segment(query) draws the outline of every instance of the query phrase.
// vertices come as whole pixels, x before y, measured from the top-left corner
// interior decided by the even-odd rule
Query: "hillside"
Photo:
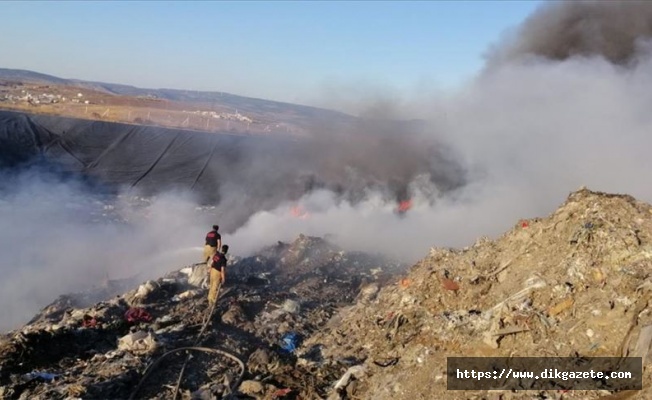
[[[0,79],[8,81],[17,81],[45,83],[58,84],[64,84],[68,83],[68,80],[50,75],[26,70],[0,68]]]
[[[229,107],[255,112],[268,111],[279,112],[277,111],[287,112],[291,111],[304,116],[315,116],[320,115],[325,117],[344,116],[344,114],[330,110],[296,104],[236,95],[224,92],[196,91],[190,90],[141,88],[129,85],[74,79],[67,79],[27,70],[0,68],[0,80],[19,82],[31,82],[44,84],[67,85],[121,95],[136,97],[149,97],[182,102],[196,102],[200,103],[213,102],[219,103]]]
[[[0,108],[80,118],[172,127],[181,127],[209,131],[229,130],[241,133],[268,133],[277,132],[301,134],[304,130],[327,121],[331,123],[350,123],[355,119],[343,113],[320,108],[235,95],[230,93],[168,89],[146,89],[127,85],[62,78],[31,71],[0,68]]]

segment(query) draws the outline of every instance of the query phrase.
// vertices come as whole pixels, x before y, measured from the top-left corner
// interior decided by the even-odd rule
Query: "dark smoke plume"
[[[441,192],[447,192],[465,185],[465,172],[458,160],[454,160],[452,149],[434,135],[423,121],[395,121],[377,116],[370,115],[343,126],[334,126],[330,124],[315,127],[311,132],[311,140],[305,143],[305,159],[301,168],[306,171],[310,171],[316,180],[323,180],[325,186],[329,189],[347,193],[352,200],[359,199],[368,189],[387,190],[390,201],[401,201],[410,197],[408,187],[419,175],[426,175],[432,184]]]
[[[215,173],[215,178],[210,186],[219,196],[217,203],[224,212],[221,217],[226,230],[231,231],[241,227],[254,213],[274,209],[284,202],[293,202],[314,191],[327,190],[336,194],[339,199],[355,203],[364,200],[371,190],[383,194],[386,202],[394,204],[413,196],[409,187],[416,178],[425,177],[435,189],[432,201],[438,193],[445,193],[465,185],[465,171],[448,146],[429,131],[427,125],[418,121],[395,121],[373,117],[352,120],[316,122],[307,137],[292,141],[252,140],[229,149],[230,158],[222,164],[228,174]],[[213,200],[208,198],[207,205]]]
[[[517,29],[506,37],[504,42],[489,52],[488,61],[489,67],[534,56],[552,60],[563,60],[576,56],[588,57],[601,56],[613,63],[624,65],[634,62],[652,35],[652,1],[566,1],[546,3],[533,14]]]

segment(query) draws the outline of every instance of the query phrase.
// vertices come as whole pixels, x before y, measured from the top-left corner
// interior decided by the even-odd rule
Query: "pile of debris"
[[[430,255],[413,267],[406,276],[369,298],[343,310],[322,330],[304,343],[306,349],[320,345],[325,366],[343,359],[361,360],[331,398],[390,399],[438,398],[442,399],[597,399],[652,398],[650,369],[644,369],[642,392],[574,391],[446,391],[446,356],[467,357],[642,357],[646,368],[651,335],[652,314],[648,304],[652,296],[652,207],[629,196],[604,194],[582,189],[571,194],[565,203],[548,218],[520,221],[513,229],[494,241],[484,238],[462,250],[432,249]]]
[[[322,239],[302,236],[292,244],[278,243],[249,258],[232,260],[214,318],[199,346],[196,342],[206,315],[205,266],[188,267],[125,294],[81,310],[61,301],[46,309],[22,330],[0,339],[0,398],[49,398],[171,398],[178,387],[184,398],[327,399],[486,399],[652,399],[648,354],[652,336],[652,314],[648,306],[652,297],[652,207],[628,196],[606,194],[580,189],[549,217],[522,221],[496,240],[483,238],[465,249],[435,249],[406,274],[404,266],[370,254],[344,252]],[[447,391],[446,358],[450,356],[549,357],[640,357],[644,360],[643,391],[596,391]],[[187,353],[178,348],[193,348],[183,379],[178,378]]]
[[[67,295],[59,298],[19,331],[9,333],[0,339],[0,398],[13,399],[130,398],[169,399],[178,389],[183,398],[275,398],[282,399],[322,397],[351,363],[320,368],[320,376],[308,366],[299,366],[297,350],[303,340],[321,329],[338,309],[353,302],[361,288],[373,285],[377,288],[395,279],[406,267],[381,256],[344,252],[322,239],[302,235],[292,243],[279,243],[252,257],[229,260],[227,279],[212,319],[207,320],[206,281],[206,265],[194,265],[169,274],[158,280],[145,282],[136,289],[85,308],[78,306],[87,300],[84,296]],[[186,347],[191,357],[180,380],[181,365],[188,356],[186,352],[175,350]],[[199,338],[203,326],[209,327]]]

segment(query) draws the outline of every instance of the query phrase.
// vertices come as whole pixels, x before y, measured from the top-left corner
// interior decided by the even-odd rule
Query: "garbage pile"
[[[62,296],[43,310],[21,329],[0,337],[0,399],[170,399],[177,391],[181,398],[213,399],[226,398],[253,399],[305,399],[325,397],[333,384],[356,360],[345,360],[316,368],[312,365],[321,357],[317,348],[300,355],[302,343],[325,325],[340,308],[352,304],[361,294],[395,280],[406,266],[378,255],[343,251],[323,239],[302,235],[292,243],[278,243],[251,257],[229,259],[226,281],[211,319],[207,319],[206,265],[199,264],[182,268],[154,281],[148,281],[125,293],[91,305],[84,294]],[[187,359],[183,376],[181,369]]]
[[[583,189],[571,194],[558,210],[546,218],[523,220],[495,241],[484,237],[465,249],[431,249],[430,254],[394,283],[342,310],[320,331],[304,342],[298,353],[319,347],[322,367],[339,364],[344,360],[356,360],[331,390],[328,399],[557,399],[652,399],[652,379],[648,361],[652,324],[652,207],[629,196],[599,193]],[[606,391],[446,391],[446,356],[509,357],[642,357],[644,361],[643,391],[610,392]]]
[[[302,236],[292,243],[277,243],[252,257],[230,260],[227,281],[205,335],[197,345],[207,312],[205,266],[186,267],[155,281],[148,281],[132,291],[83,309],[61,300],[45,310],[22,329],[0,338],[0,398],[15,399],[126,398],[170,399],[177,390],[184,399],[429,399],[505,400],[530,399],[592,399],[615,400],[652,398],[649,353],[652,335],[652,207],[629,196],[606,194],[582,189],[571,194],[563,205],[548,217],[520,221],[495,241],[484,237],[464,249],[435,248],[407,272],[402,264],[369,254],[344,252],[321,238]],[[450,356],[549,357],[641,357],[644,361],[643,390],[622,392],[578,390],[491,391],[446,391],[446,358]],[[178,377],[186,359],[185,375]]]

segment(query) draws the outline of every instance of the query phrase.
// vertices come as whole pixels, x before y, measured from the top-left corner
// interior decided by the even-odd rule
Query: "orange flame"
[[[412,200],[404,200],[400,202],[397,208],[397,211],[400,213],[404,213],[411,209],[412,205]]]
[[[301,206],[299,205],[295,205],[290,208],[290,213],[293,217],[301,219],[306,219],[309,217],[309,213]]]

